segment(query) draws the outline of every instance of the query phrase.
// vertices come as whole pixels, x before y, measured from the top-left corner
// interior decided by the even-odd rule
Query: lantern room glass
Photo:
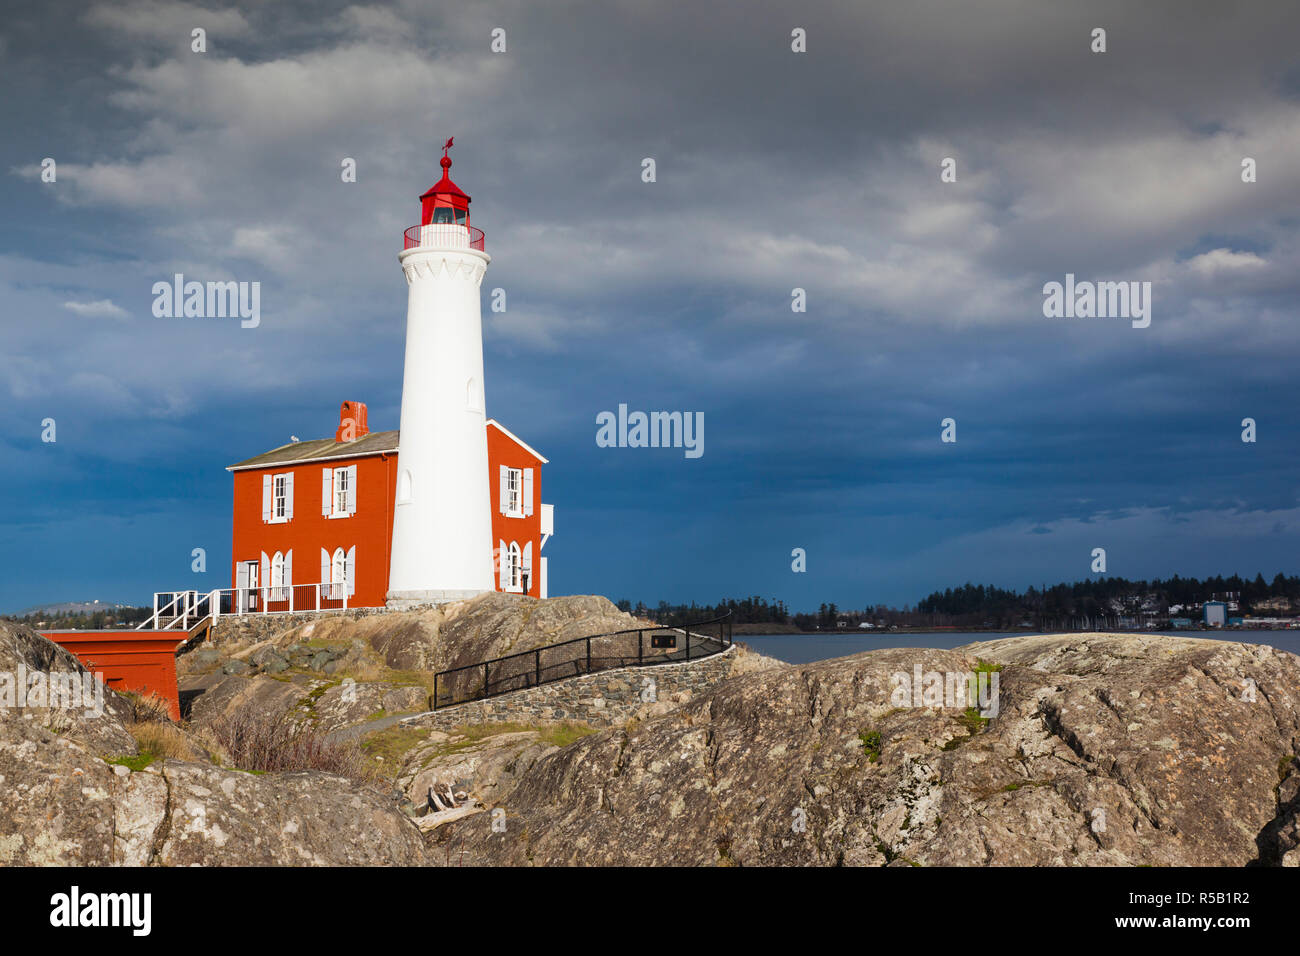
[[[448,206],[440,206],[433,209],[431,221],[432,224],[448,224],[467,225],[467,210]]]

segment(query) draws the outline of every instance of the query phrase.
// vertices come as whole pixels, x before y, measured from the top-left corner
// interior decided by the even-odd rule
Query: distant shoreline
[[[893,634],[995,633],[1002,634],[1070,634],[1091,632],[1076,629],[1054,630],[1026,628],[966,627],[957,626],[876,628],[869,629],[853,628],[805,631],[791,625],[753,623],[733,625],[732,632],[734,636],[859,636],[887,636]],[[1298,630],[1287,626],[1252,626],[1248,627],[1202,627],[1157,629],[1137,628],[1101,628],[1106,633],[1131,634],[1171,634],[1282,632]]]

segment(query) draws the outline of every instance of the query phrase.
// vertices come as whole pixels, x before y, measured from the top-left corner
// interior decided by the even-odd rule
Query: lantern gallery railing
[[[654,627],[610,633],[575,639],[435,673],[433,703],[435,710],[588,674],[617,668],[659,665],[703,658],[725,651],[732,643],[732,623],[730,611],[725,617],[679,627]]]
[[[405,230],[403,249],[426,247],[449,248],[471,248],[483,252],[485,236],[483,231],[474,227],[451,223],[433,223],[429,224],[413,226]]]

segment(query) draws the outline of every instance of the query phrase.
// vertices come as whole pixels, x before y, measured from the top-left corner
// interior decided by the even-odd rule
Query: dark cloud
[[[341,398],[368,400],[374,423],[396,427],[406,292],[394,256],[447,135],[456,134],[455,169],[495,258],[484,285],[508,290],[509,312],[486,315],[489,411],[550,456],[545,495],[558,506],[551,587],[654,600],[757,590],[795,603],[901,601],[969,578],[1009,585],[1085,575],[1091,547],[1107,546],[1113,574],[1296,571],[1285,528],[1293,526],[1300,195],[1300,109],[1294,4],[1090,3],[1085,10],[1023,2],[791,5],[773,2],[652,5],[630,2],[561,5],[48,3],[11,16],[0,30],[5,223],[0,232],[0,390],[13,410],[0,427],[0,476],[21,508],[3,521],[29,561],[9,559],[0,606],[87,595],[134,599],[188,581],[190,548],[209,548],[208,586],[222,585],[229,516],[228,463],[297,435],[326,434]],[[705,457],[595,448],[595,413],[619,405],[704,411]],[[150,287],[174,275],[262,282],[263,325],[152,318]],[[1151,281],[1156,301],[1148,330],[1121,320],[1043,318],[1042,285],[1065,276]],[[58,418],[59,445],[39,446],[39,421]],[[790,548],[808,548],[809,573],[790,574]],[[939,420],[957,418],[958,444],[939,443]],[[1257,445],[1238,440],[1245,416],[1260,421]],[[189,30],[207,29],[208,53],[190,53]],[[1108,53],[1089,53],[1090,30],[1107,29]],[[808,30],[808,54],[790,53],[792,28]],[[488,52],[492,28],[507,30],[508,53]],[[940,184],[939,162],[955,157],[959,181]],[[57,184],[38,178],[44,156],[59,161]],[[357,159],[358,183],[340,183],[342,158]],[[1240,182],[1245,156],[1258,160],[1259,182]],[[656,159],[658,182],[640,182],[642,158]],[[790,312],[792,288],[806,289],[808,312]]]

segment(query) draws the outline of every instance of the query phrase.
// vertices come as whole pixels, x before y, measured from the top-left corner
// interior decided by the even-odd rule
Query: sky
[[[231,464],[289,441],[332,434],[341,400],[366,401],[372,430],[398,427],[406,289],[396,256],[451,135],[453,170],[493,259],[483,283],[487,412],[545,455],[542,495],[557,511],[548,547],[550,591],[676,603],[757,594],[803,609],[907,603],[965,581],[1015,587],[1093,577],[1093,549],[1104,548],[1110,576],[1300,573],[1296,454],[1300,431],[1300,51],[1300,6],[1287,2],[804,2],[164,3],[51,1],[0,19],[0,396],[8,410],[0,419],[0,612],[67,599],[148,603],[156,590],[230,587]],[[152,286],[180,272],[190,279],[260,282],[262,320],[154,317]],[[596,415],[619,407],[703,414],[704,454],[689,459],[681,449],[597,447]],[[1045,284],[1082,280],[1151,283],[1150,319],[1045,316]],[[506,290],[506,312],[487,309],[496,288]],[[192,549],[205,549],[206,573],[192,571]],[[343,160],[356,160],[356,182],[343,182]]]

